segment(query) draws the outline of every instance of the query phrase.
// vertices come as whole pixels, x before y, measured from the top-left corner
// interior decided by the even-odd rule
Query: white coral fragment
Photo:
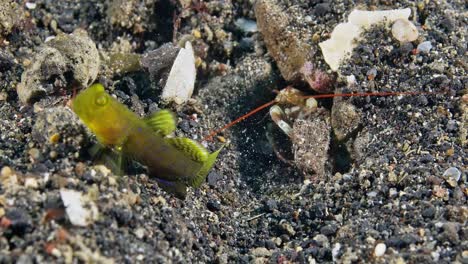
[[[184,48],[180,50],[174,62],[162,93],[162,99],[167,102],[174,102],[177,104],[182,104],[186,102],[192,95],[194,87],[196,76],[195,59],[193,49],[191,43],[187,41]]]
[[[333,71],[337,71],[342,61],[350,56],[352,51],[357,45],[361,33],[372,25],[384,22],[388,25],[399,19],[406,19],[410,16],[411,10],[408,8],[404,9],[379,11],[366,11],[356,10],[352,11],[348,17],[348,23],[341,23],[336,26],[332,32],[330,39],[319,43],[321,49],[325,60]]]
[[[60,189],[60,195],[62,200],[68,217],[71,223],[76,226],[86,226],[90,224],[96,220],[98,216],[98,211],[97,207],[94,202],[90,200],[87,196],[83,196],[81,192],[75,191],[76,190]]]

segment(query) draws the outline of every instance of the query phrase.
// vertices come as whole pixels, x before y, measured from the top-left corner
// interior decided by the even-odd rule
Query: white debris
[[[86,226],[96,220],[98,216],[98,210],[95,204],[80,192],[73,190],[61,189],[60,192],[61,198],[64,204],[67,215],[70,221],[73,225],[80,226]]]
[[[385,22],[388,27],[393,21],[400,19],[408,19],[411,13],[410,7],[405,9],[385,10],[372,11],[368,11],[356,10],[352,11],[348,17],[349,23],[353,24],[362,28],[363,29],[367,29],[371,26],[383,22]]]
[[[181,104],[187,101],[191,96],[193,92],[196,75],[195,60],[193,49],[191,43],[187,41],[184,48],[180,50],[174,62],[165,86],[162,93],[162,99],[168,102],[174,102],[177,104]]]
[[[257,32],[258,30],[256,22],[252,20],[250,20],[243,18],[238,18],[234,23],[238,28],[245,32]]]
[[[380,257],[384,255],[386,251],[386,245],[384,243],[381,243],[377,244],[374,250],[374,254],[376,257]]]
[[[450,167],[444,172],[442,176],[447,182],[451,187],[456,187],[459,180],[460,180],[461,174],[460,170],[459,170],[455,167]]]
[[[26,178],[24,182],[24,186],[27,188],[32,189],[37,189],[39,186],[38,181],[34,178]]]
[[[430,41],[425,41],[421,43],[417,46],[417,50],[422,53],[429,53],[432,48],[432,45]]]
[[[350,76],[346,76],[346,79],[349,86],[353,86],[356,85],[356,77],[353,75],[348,75]]]
[[[341,23],[336,26],[332,32],[329,40],[319,43],[321,49],[325,60],[333,71],[337,71],[342,61],[350,56],[351,56],[352,50],[358,45],[357,41],[363,31],[371,26],[371,25],[384,22],[388,25],[399,19],[407,19],[412,11],[408,8],[404,9],[379,11],[366,11],[356,10],[352,11],[348,17],[349,22],[345,23]]]
[[[417,39],[419,35],[418,31],[415,25],[411,22],[406,19],[400,19],[396,20],[392,27],[392,34],[394,38],[401,42],[409,42],[413,41]]]
[[[25,4],[26,8],[30,10],[34,10],[37,6],[37,5],[36,3],[26,2]]]
[[[334,262],[337,262],[339,260],[338,257],[340,252],[341,246],[341,244],[339,243],[335,243],[332,249],[332,257]]]

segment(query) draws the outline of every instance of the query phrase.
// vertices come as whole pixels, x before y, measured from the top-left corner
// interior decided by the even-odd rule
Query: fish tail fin
[[[216,151],[208,155],[207,159],[204,161],[203,165],[192,180],[189,183],[189,185],[195,188],[197,188],[201,186],[201,185],[205,180],[209,172],[213,166],[219,153],[224,148],[224,144]]]

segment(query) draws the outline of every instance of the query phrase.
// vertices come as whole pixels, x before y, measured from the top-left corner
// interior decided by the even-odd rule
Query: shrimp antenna
[[[272,105],[277,102],[274,100],[271,101],[260,106],[251,111],[244,115],[238,118],[219,129],[212,132],[203,139],[210,142],[214,135],[216,135],[230,127],[242,121],[252,115],[262,110],[263,109],[268,107]]]
[[[322,99],[326,98],[343,97],[355,97],[376,96],[388,96],[409,95],[415,95],[436,94],[440,94],[445,92],[423,92],[419,91],[421,92],[373,92],[355,93],[351,93],[329,94],[322,94],[306,96],[302,96],[302,98],[307,98]]]
[[[327,94],[322,94],[306,96],[302,96],[302,98],[312,98],[319,99],[339,97],[355,97],[378,96],[387,96],[410,95],[415,95],[436,94],[440,94],[445,92],[423,92],[375,92],[353,93]],[[260,106],[240,117],[231,122],[219,129],[211,132],[211,133],[203,138],[203,139],[207,141],[211,141],[213,137],[223,131],[244,120],[254,114],[272,105],[278,101],[273,100]]]

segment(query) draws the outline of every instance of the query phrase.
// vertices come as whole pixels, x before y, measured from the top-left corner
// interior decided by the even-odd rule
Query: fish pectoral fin
[[[184,200],[187,194],[187,186],[184,182],[178,181],[169,181],[158,178],[156,178],[159,187],[163,189],[165,191],[173,194],[178,198]]]
[[[184,138],[181,137],[177,138],[165,138],[166,142],[185,154],[193,160],[197,162],[203,163],[208,159],[210,154],[209,153],[204,147],[197,142],[188,138]]]
[[[189,185],[195,188],[197,188],[201,186],[201,185],[205,180],[209,172],[213,166],[219,153],[224,147],[224,145],[221,147],[216,151],[208,155],[207,159],[204,162],[201,168],[195,176],[189,181]]]
[[[150,115],[144,119],[147,124],[158,134],[164,137],[174,132],[176,128],[176,121],[174,113],[169,110],[164,109],[156,112]]]
[[[112,171],[115,175],[119,175],[119,176],[123,175],[125,171],[125,167],[131,162],[122,152],[117,149],[113,149],[105,146],[99,143],[95,143],[88,151],[88,152],[94,161],[105,166]]]

